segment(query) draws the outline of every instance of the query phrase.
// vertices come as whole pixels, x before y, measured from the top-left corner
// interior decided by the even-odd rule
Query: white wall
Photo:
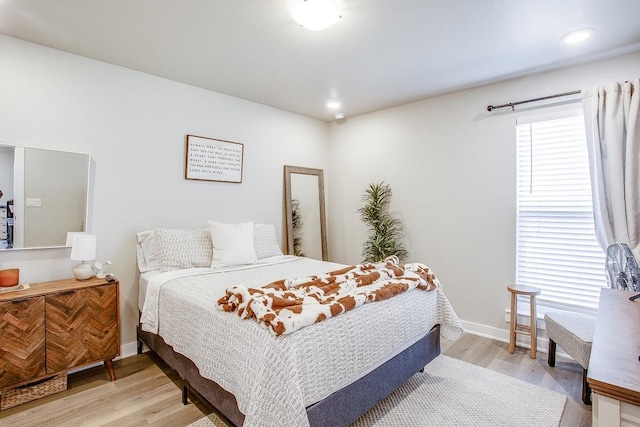
[[[85,152],[92,156],[94,175],[92,230],[98,237],[98,260],[110,259],[121,284],[122,344],[134,343],[137,314],[137,272],[135,256],[135,232],[160,226],[193,228],[206,226],[208,219],[233,222],[251,220],[275,224],[279,233],[282,227],[284,164],[326,169],[328,132],[326,123],[243,100],[185,85],[0,35],[0,94],[0,143]],[[183,179],[185,134],[192,134],[244,143],[244,171],[242,184],[192,181]],[[69,260],[69,249],[0,251],[0,268],[17,267],[21,269],[21,281],[32,282],[71,277],[71,269],[75,263]]]
[[[594,85],[637,77],[640,69],[640,52],[604,61],[526,77],[426,100],[356,117],[331,125],[330,136],[329,234],[330,251],[340,262],[353,263],[361,261],[361,245],[366,239],[366,228],[359,220],[356,210],[360,207],[360,198],[368,183],[383,180],[391,185],[393,192],[391,211],[404,222],[410,260],[425,263],[432,268],[441,281],[454,308],[466,325],[488,335],[505,336],[504,310],[508,304],[506,286],[514,281],[515,273],[516,164],[515,133],[516,114],[487,113],[486,106],[586,88]]]

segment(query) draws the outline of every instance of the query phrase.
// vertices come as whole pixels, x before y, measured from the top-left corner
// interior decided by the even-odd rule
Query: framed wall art
[[[192,135],[186,135],[185,166],[185,179],[196,180],[215,181],[237,183],[242,183],[243,159],[243,153],[244,145],[240,143]]]

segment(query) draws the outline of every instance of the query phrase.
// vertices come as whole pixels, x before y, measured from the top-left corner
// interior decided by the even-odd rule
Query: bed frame
[[[307,407],[306,410],[311,426],[347,426],[396,389],[417,372],[422,371],[424,366],[440,354],[440,325],[436,325],[420,340],[368,374],[320,401]],[[190,359],[177,352],[158,335],[143,331],[137,327],[138,354],[142,353],[143,342],[176,372],[185,381],[183,389],[183,404],[187,404],[187,390],[192,388],[218,410],[233,426],[242,426],[245,416],[239,411],[235,397],[216,383],[199,375],[198,369]]]

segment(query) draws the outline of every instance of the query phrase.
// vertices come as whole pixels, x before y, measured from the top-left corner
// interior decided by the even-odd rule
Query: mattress
[[[147,282],[141,320],[142,329],[159,335],[178,352],[192,360],[204,377],[212,380],[236,396],[239,410],[245,415],[245,426],[277,425],[286,419],[289,426],[308,426],[305,407],[319,401],[363,376],[419,340],[436,324],[440,324],[443,337],[456,340],[462,332],[460,322],[441,289],[431,291],[413,290],[387,300],[372,303],[287,335],[277,337],[252,319],[242,320],[234,313],[227,313],[216,309],[216,302],[228,287],[239,284],[261,286],[282,278],[305,276],[338,269],[342,265],[296,257],[283,257],[275,262],[232,270],[191,269],[158,274]]]

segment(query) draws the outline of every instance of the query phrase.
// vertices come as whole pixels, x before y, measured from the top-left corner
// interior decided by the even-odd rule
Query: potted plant
[[[365,205],[356,211],[360,214],[361,220],[366,224],[369,232],[368,239],[364,244],[362,252],[363,262],[379,262],[392,255],[397,256],[401,261],[407,258],[408,252],[404,247],[402,240],[403,238],[403,232],[402,225],[399,219],[392,217],[389,213],[389,208],[392,192],[390,185],[381,182],[379,183],[371,183],[362,196],[362,201]]]

